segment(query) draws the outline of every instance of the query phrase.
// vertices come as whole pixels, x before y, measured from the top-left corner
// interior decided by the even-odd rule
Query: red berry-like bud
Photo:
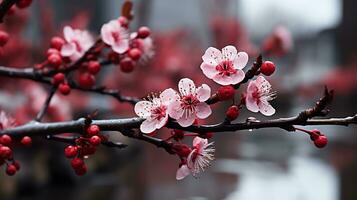
[[[97,146],[101,143],[101,138],[100,137],[95,135],[96,136],[92,136],[89,141],[92,145]]]
[[[226,116],[229,121],[232,121],[236,119],[239,115],[239,110],[238,106],[234,105],[232,106],[231,106],[227,109]]]
[[[64,151],[64,153],[67,158],[71,158],[75,157],[78,153],[78,147],[76,146],[67,146]]]
[[[127,18],[123,16],[120,16],[118,19],[118,20],[121,25],[122,26],[126,28],[128,28],[129,22]]]
[[[315,141],[314,139],[314,143],[317,148],[322,148],[326,146],[328,142],[328,140],[326,136],[322,135],[320,135]]]
[[[181,157],[186,157],[191,153],[191,149],[185,144],[180,143],[176,143],[172,145],[172,149],[175,153],[176,152],[177,155]]]
[[[262,73],[267,76],[269,76],[273,74],[275,70],[275,64],[273,62],[269,61],[265,61],[262,65],[260,69],[261,73]]]
[[[128,56],[134,60],[139,60],[141,56],[142,53],[141,50],[140,50],[137,48],[133,48],[128,51]]]
[[[57,85],[58,85],[63,82],[64,82],[65,78],[65,75],[62,73],[58,73],[54,75],[52,80],[52,84]]]
[[[233,86],[229,85],[228,86],[224,86],[220,87],[217,93],[219,100],[221,101],[233,99],[235,94],[235,90]]]
[[[95,83],[95,78],[92,74],[86,73],[82,73],[84,74],[81,74],[79,78],[79,82],[80,86],[81,86],[85,88],[91,88]]]
[[[79,168],[76,168],[75,171],[76,175],[81,176],[85,174],[86,174],[87,170],[87,166],[85,164],[83,165]]]
[[[2,135],[0,139],[0,143],[3,145],[8,146],[12,143],[12,140],[10,136],[5,134],[6,135]]]
[[[26,8],[30,6],[32,2],[32,0],[19,0],[16,2],[16,6],[21,9]]]
[[[52,54],[50,55],[49,55],[47,59],[49,64],[56,68],[58,68],[63,62],[62,57],[58,54]]]
[[[13,176],[16,172],[17,170],[15,165],[11,164],[9,164],[6,169],[6,174],[10,176]]]
[[[50,43],[51,48],[58,49],[56,50],[61,50],[62,47],[65,43],[64,39],[63,39],[60,37],[53,37],[51,40],[51,45]]]
[[[75,158],[71,160],[71,165],[73,169],[78,169],[82,167],[82,166],[86,164],[84,163],[83,159],[79,158]]]
[[[60,92],[64,95],[66,95],[70,94],[71,89],[69,85],[64,83],[62,83],[58,86],[60,87],[58,88]]]
[[[100,131],[100,130],[99,126],[95,125],[90,125],[87,129],[87,134],[90,136],[98,135]]]
[[[9,147],[5,146],[1,146],[0,149],[0,157],[4,159],[6,159],[11,158],[12,154],[12,151]]]
[[[145,38],[149,36],[151,32],[149,28],[144,26],[142,27],[140,27],[138,31],[138,38]]]
[[[8,42],[9,38],[9,34],[8,33],[4,31],[0,31],[0,46],[3,46]]]
[[[32,140],[31,137],[28,136],[24,136],[21,140],[21,144],[25,146],[30,146],[32,144]]]
[[[122,72],[129,73],[133,71],[134,69],[135,63],[131,58],[127,57],[125,58],[123,58],[120,62],[120,68]]]
[[[48,57],[53,54],[58,54],[59,55],[60,54],[59,50],[53,48],[49,48],[46,53],[47,58]]]
[[[98,73],[100,71],[101,67],[100,63],[97,61],[91,61],[88,63],[88,67],[87,68],[90,73],[94,75]]]

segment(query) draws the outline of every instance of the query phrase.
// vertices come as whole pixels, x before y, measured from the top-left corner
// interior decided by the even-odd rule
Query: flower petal
[[[75,48],[74,44],[70,43],[66,43],[68,44],[64,44],[61,49],[61,55],[64,57],[68,57],[74,54],[75,52]]]
[[[168,115],[166,114],[167,115],[159,120],[157,120],[156,129],[159,129],[166,125],[166,124],[168,120]]]
[[[231,84],[236,84],[241,82],[245,77],[245,72],[244,74],[243,70],[237,69],[237,72],[235,74],[231,74],[230,76],[231,80]]]
[[[143,121],[141,125],[140,126],[140,131],[144,133],[149,133],[153,132],[156,128],[156,125],[158,121],[154,119],[148,118],[147,120]]]
[[[187,114],[185,113],[180,117],[182,118],[177,119],[177,123],[178,122],[180,126],[185,127],[187,127],[193,124],[195,120],[195,116],[194,113],[191,113],[187,112]]]
[[[177,170],[176,174],[176,178],[177,180],[181,180],[190,174],[190,171],[188,167],[186,166],[188,165],[183,165]]]
[[[266,116],[270,116],[274,114],[275,113],[275,109],[266,101],[262,101],[258,104],[259,110],[262,114]]]
[[[134,109],[135,113],[139,116],[145,118],[149,117],[151,114],[151,110],[153,106],[153,103],[149,101],[141,101],[137,103],[136,102]]]
[[[209,47],[205,52],[205,53],[202,57],[202,59],[204,62],[205,63],[216,66],[217,65],[219,64],[222,59],[222,53],[217,49],[213,47]]]
[[[196,93],[197,97],[200,102],[203,102],[209,99],[211,94],[211,88],[206,84],[202,84],[202,86],[198,87],[196,91]]]
[[[211,115],[212,111],[210,107],[207,103],[202,102],[200,103],[196,106],[196,116],[200,119],[204,119]]]
[[[237,50],[234,46],[230,45],[227,46],[222,49],[222,53],[225,60],[228,60],[233,61],[235,58],[237,54]]]
[[[201,146],[199,147],[203,146],[202,147],[207,144],[208,144],[208,140],[197,136],[193,139],[193,144],[194,148],[196,146]]]
[[[112,49],[117,53],[121,54],[127,51],[129,47],[129,41],[127,40],[122,40],[119,42],[115,43],[112,45]]]
[[[183,96],[191,94],[195,94],[196,88],[194,83],[191,79],[187,78],[184,78],[180,80],[178,86],[180,92]]]
[[[172,101],[178,101],[180,98],[176,91],[171,88],[167,89],[165,89],[160,95],[161,102],[166,105]]]
[[[223,85],[232,85],[236,84],[240,82],[244,79],[245,75],[243,71],[238,69],[236,72],[236,73],[229,75],[231,76],[221,75],[217,74],[217,75],[213,77],[213,80],[217,83]]]
[[[171,102],[168,106],[168,113],[170,117],[174,119],[178,119],[181,118],[184,112],[184,111],[181,107],[181,102],[179,101],[175,101]]]
[[[239,52],[235,58],[234,59],[233,64],[235,69],[243,69],[246,65],[248,62],[249,58],[247,53],[245,52]]]
[[[68,42],[71,42],[75,35],[74,31],[73,30],[70,26],[65,26],[63,30],[65,40]]]
[[[104,24],[101,29],[101,35],[102,39],[104,42],[105,43],[109,45],[113,44],[114,42],[114,40],[112,36],[111,29],[109,25],[110,24]]]
[[[218,73],[216,69],[215,65],[208,64],[204,62],[203,62],[200,67],[205,76],[209,78],[210,79],[211,79]]]
[[[253,112],[258,112],[259,110],[259,108],[257,104],[256,99],[255,99],[250,95],[248,94],[246,97],[246,101],[245,99],[247,109]]]

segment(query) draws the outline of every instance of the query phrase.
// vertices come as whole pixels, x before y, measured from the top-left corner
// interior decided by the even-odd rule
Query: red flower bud
[[[83,159],[79,158],[75,158],[71,160],[71,165],[73,169],[78,169],[82,167],[82,166],[86,164],[84,163]]]
[[[57,85],[58,85],[63,82],[64,82],[65,78],[65,75],[62,73],[58,73],[54,75],[52,80],[52,84]]]
[[[8,43],[9,38],[9,34],[8,33],[4,31],[0,31],[0,46],[2,46],[6,45],[7,41]]]
[[[0,143],[3,145],[8,146],[12,143],[12,140],[10,136],[5,134],[6,135],[2,135],[0,139]]]
[[[99,126],[95,125],[90,125],[87,129],[87,133],[89,136],[93,136],[99,134],[100,130]]]
[[[28,136],[24,136],[21,140],[21,144],[25,146],[30,146],[32,144],[32,140],[31,137]]]
[[[328,140],[326,136],[324,135],[320,135],[315,141],[314,139],[314,143],[317,148],[322,148],[326,146],[328,142]]]
[[[123,58],[120,62],[120,68],[122,72],[129,73],[133,71],[134,69],[135,63],[131,58],[127,57],[125,58]]]
[[[88,63],[88,67],[87,68],[90,73],[94,75],[98,73],[100,71],[101,67],[100,63],[97,61],[91,61]]]
[[[260,69],[261,73],[262,73],[267,76],[269,76],[273,74],[275,70],[275,64],[273,62],[269,61],[265,61],[262,65]]]
[[[232,121],[236,119],[239,115],[239,110],[238,106],[234,105],[232,106],[231,106],[227,109],[226,116],[229,121]]]
[[[151,32],[149,28],[144,26],[142,27],[140,27],[138,31],[138,38],[145,38],[149,36]]]
[[[228,86],[224,86],[220,87],[217,93],[218,95],[219,100],[221,101],[233,99],[235,92],[235,88],[234,90],[233,86],[229,85]]]
[[[141,50],[140,50],[137,48],[133,48],[128,51],[128,56],[134,60],[139,60],[141,56],[142,53]]]
[[[11,164],[9,164],[6,169],[6,174],[10,176],[16,175],[15,174],[17,170],[15,165]]]
[[[67,146],[64,151],[64,153],[67,158],[71,158],[75,157],[78,153],[78,147],[76,146]]]
[[[91,137],[89,141],[92,145],[97,146],[101,143],[101,138],[98,136],[95,135]]]
[[[60,87],[58,88],[60,92],[64,95],[66,95],[70,94],[71,89],[69,85],[64,83],[62,83],[58,86]]]
[[[50,43],[51,48],[58,49],[56,50],[61,50],[62,46],[66,43],[65,42],[61,37],[53,37],[51,40],[51,45]]]

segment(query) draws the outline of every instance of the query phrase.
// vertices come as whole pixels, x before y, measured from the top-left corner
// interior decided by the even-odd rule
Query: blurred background
[[[357,143],[356,126],[346,127],[325,126],[308,128],[318,128],[329,137],[329,145],[323,149],[316,149],[306,134],[289,133],[279,129],[269,129],[215,134],[216,160],[199,178],[189,177],[181,181],[176,181],[175,176],[179,161],[177,157],[169,155],[163,150],[142,142],[125,138],[116,133],[108,133],[113,139],[129,144],[128,148],[117,150],[103,147],[93,156],[88,159],[89,173],[77,178],[63,154],[64,144],[38,139],[31,149],[16,149],[15,154],[23,169],[13,178],[0,173],[0,199],[54,199],[105,199],[109,200],[124,199],[217,199],[238,200],[242,199],[257,200],[267,199],[274,200],[357,200]],[[357,27],[355,23],[357,2],[353,0],[289,0],[134,0],[135,17],[131,28],[134,32],[139,26],[146,25],[152,29],[156,55],[147,63],[130,74],[121,73],[117,66],[108,67],[99,79],[102,84],[122,90],[124,95],[143,96],[153,91],[161,91],[168,87],[175,87],[179,78],[188,77],[199,83],[208,83],[213,89],[219,86],[204,77],[199,68],[204,51],[210,46],[221,48],[230,44],[237,46],[238,50],[248,52],[250,56],[248,67],[262,51],[264,59],[275,61],[277,68],[276,74],[268,78],[279,97],[271,103],[277,110],[274,118],[292,116],[313,104],[322,95],[324,84],[337,92],[329,116],[350,116],[357,113]],[[119,16],[122,0],[89,0],[85,1],[71,0],[54,1],[36,0],[29,10],[18,12],[1,27],[12,33],[9,46],[1,50],[0,64],[17,67],[26,67],[42,61],[51,37],[55,35],[62,36],[62,27],[68,24],[78,28],[88,28],[94,35],[98,35],[102,24]],[[51,106],[47,121],[69,120],[84,116],[96,109],[100,110],[98,118],[134,116],[132,106],[119,103],[110,98],[73,91],[69,97],[57,96]],[[0,106],[21,123],[26,123],[34,117],[46,96],[47,87],[28,81],[13,80],[1,77]],[[290,32],[293,42],[284,53],[266,53],[264,43],[281,28]],[[215,115],[199,123],[213,123],[222,119],[228,104],[214,107]],[[261,119],[266,119],[244,109],[237,121],[242,121],[251,116]],[[158,135],[164,137],[169,134],[170,130],[162,130]]]

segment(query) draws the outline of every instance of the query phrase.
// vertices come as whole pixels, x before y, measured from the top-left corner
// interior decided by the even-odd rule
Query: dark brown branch
[[[199,133],[214,132],[220,132],[244,130],[264,128],[281,128],[286,130],[287,126],[299,125],[303,126],[312,125],[334,125],[347,126],[351,124],[357,124],[357,115],[352,117],[323,119],[309,119],[305,121],[300,120],[296,117],[284,118],[262,121],[252,121],[230,124],[223,123],[210,125],[202,125],[198,126],[194,125],[187,127],[182,127],[175,122],[169,122],[165,127]],[[79,133],[83,131],[85,126],[85,118],[81,118],[73,121],[62,122],[46,123],[35,122],[21,126],[16,127],[9,129],[1,130],[0,134],[8,134],[15,137],[19,137],[27,135],[33,136],[50,135],[54,135],[71,132],[74,133]],[[128,118],[126,119],[93,120],[92,123],[98,125],[102,131],[117,131],[121,132],[133,129],[139,129],[141,123],[144,120],[140,118]]]
[[[14,78],[26,79],[31,80],[38,82],[43,83],[50,85],[52,85],[50,78],[46,77],[43,76],[36,71],[31,68],[27,68],[21,69],[0,66],[0,76],[4,76]],[[117,99],[120,102],[127,102],[131,104],[134,104],[139,101],[139,99],[134,97],[125,96],[121,95],[119,91],[115,90],[109,90],[102,87],[94,88],[85,88],[81,87],[72,81],[70,84],[71,88],[83,91],[110,96]]]
[[[74,141],[80,137],[74,136],[62,136],[52,135],[48,135],[47,134],[46,139],[53,141],[60,142],[68,144],[74,145],[77,143]],[[101,144],[107,147],[122,149],[122,148],[126,148],[128,145],[119,142],[107,141],[106,142],[102,142]]]
[[[3,23],[5,15],[7,14],[10,9],[17,1],[18,0],[3,0],[0,5],[0,23]]]

